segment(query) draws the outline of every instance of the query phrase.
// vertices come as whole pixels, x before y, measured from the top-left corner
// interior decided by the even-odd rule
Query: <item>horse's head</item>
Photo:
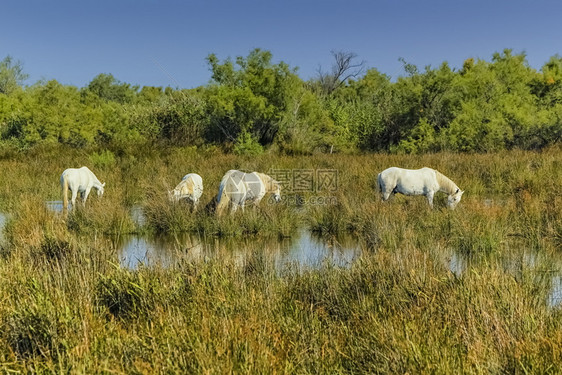
[[[101,183],[103,184],[100,184],[97,190],[97,194],[99,198],[100,197],[103,195],[104,191],[105,183]]]
[[[281,191],[280,183],[277,181],[273,179],[271,179],[271,181],[273,197],[276,203],[279,203],[281,200],[280,189]]]
[[[455,192],[455,193],[449,195],[448,198],[447,204],[448,208],[452,209],[456,209],[455,208],[460,201],[463,193],[465,192],[459,189],[458,187],[457,189]]]
[[[168,198],[170,202],[175,202],[179,201],[179,190],[177,189],[173,189],[172,191],[168,191]]]

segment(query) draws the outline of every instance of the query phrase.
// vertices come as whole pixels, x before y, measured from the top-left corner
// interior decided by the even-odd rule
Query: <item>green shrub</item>
[[[263,146],[259,144],[259,143],[250,133],[246,132],[242,132],[238,138],[234,146],[233,151],[236,155],[240,155],[253,156],[263,153]]]
[[[114,166],[116,161],[114,153],[108,150],[104,150],[100,152],[95,152],[90,155],[90,160],[93,165],[96,169],[103,169],[110,168]]]

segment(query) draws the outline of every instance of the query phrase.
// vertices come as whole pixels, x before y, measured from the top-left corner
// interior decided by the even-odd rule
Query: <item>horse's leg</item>
[[[430,208],[433,209],[433,203],[434,193],[433,191],[429,191],[426,195]]]
[[[85,206],[88,196],[90,192],[91,188],[87,188],[83,194],[83,205]]]
[[[71,198],[72,208],[73,210],[76,206],[76,200],[78,192],[77,189],[73,189],[75,190],[71,190]]]

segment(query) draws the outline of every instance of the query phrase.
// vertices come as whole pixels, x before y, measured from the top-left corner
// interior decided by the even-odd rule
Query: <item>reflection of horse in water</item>
[[[183,199],[190,200],[193,204],[194,209],[196,209],[200,198],[203,192],[203,182],[201,176],[195,173],[190,173],[185,175],[182,180],[173,190],[168,192],[169,197],[170,201],[177,202]]]
[[[60,181],[63,197],[63,209],[67,209],[68,205],[68,190],[70,190],[72,194],[71,199],[73,209],[76,201],[77,194],[80,193],[84,207],[91,189],[96,188],[99,197],[103,196],[105,183],[102,184],[94,174],[94,173],[84,166],[80,168],[70,168],[65,170],[60,177]]]
[[[440,191],[448,194],[448,199],[447,206],[453,210],[460,201],[464,192],[451,180],[436,170],[427,167],[415,170],[405,169],[395,167],[391,167],[378,174],[377,179],[379,189],[382,195],[382,200],[385,201],[392,195],[399,193],[406,195],[425,195],[431,208],[433,208],[433,198],[435,193]]]
[[[234,213],[240,206],[244,211],[244,207],[249,204],[257,206],[264,196],[268,193],[273,193],[275,201],[280,202],[280,184],[271,177],[265,174],[256,172],[247,173],[237,170],[229,170],[223,177],[220,184],[217,199],[217,214],[222,215],[227,206],[231,206],[231,213]]]
[[[327,264],[331,264],[342,267],[349,267],[361,252],[358,242],[350,236],[334,237],[329,238],[317,236],[307,231],[301,231],[297,236],[282,239],[264,237],[254,238],[246,238],[203,236],[187,233],[171,236],[145,237],[132,236],[125,239],[119,236],[120,243],[114,244],[120,251],[121,265],[131,268],[136,268],[141,264],[152,266],[170,267],[185,262],[196,265],[208,262],[231,266],[246,273],[263,272],[270,270],[284,271],[311,268],[320,268]]]

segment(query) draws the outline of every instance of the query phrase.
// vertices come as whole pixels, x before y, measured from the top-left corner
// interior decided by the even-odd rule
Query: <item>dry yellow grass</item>
[[[99,373],[430,373],[558,373],[562,371],[561,309],[548,303],[559,271],[555,261],[562,244],[562,202],[557,195],[562,185],[562,154],[558,147],[539,153],[516,151],[482,155],[433,154],[417,156],[389,155],[320,155],[300,158],[265,155],[252,159],[212,153],[185,153],[178,149],[154,155],[117,158],[115,165],[94,171],[107,187],[103,199],[92,198],[87,208],[65,217],[46,209],[44,202],[60,199],[58,178],[64,168],[89,164],[89,154],[60,154],[56,159],[42,159],[40,155],[21,156],[21,160],[0,160],[0,207],[11,216],[6,232],[8,240],[0,258],[0,367],[1,371]],[[181,262],[169,268],[143,268],[130,270],[119,267],[114,249],[105,234],[189,230],[231,236],[291,235],[295,228],[303,225],[322,232],[352,231],[364,245],[363,257],[348,269],[327,266],[302,273],[290,268],[280,271],[256,256],[243,268],[230,259],[214,259],[199,263]],[[187,171],[202,174],[205,186],[203,202],[212,200],[223,172],[231,168],[267,171],[271,168],[338,169],[339,184],[337,192],[302,193],[304,197],[335,195],[337,204],[319,206],[263,206],[261,211],[222,220],[204,211],[192,215],[181,207],[170,206],[165,198],[166,188],[175,184]],[[392,202],[381,203],[373,181],[378,172],[391,165],[412,168],[431,165],[451,178],[466,192],[456,211],[445,210],[443,197],[436,200],[436,210],[430,211],[423,197],[397,197]],[[130,209],[140,205],[150,217],[143,229],[133,222]],[[448,254],[454,254],[465,266],[464,272],[452,273]]]

